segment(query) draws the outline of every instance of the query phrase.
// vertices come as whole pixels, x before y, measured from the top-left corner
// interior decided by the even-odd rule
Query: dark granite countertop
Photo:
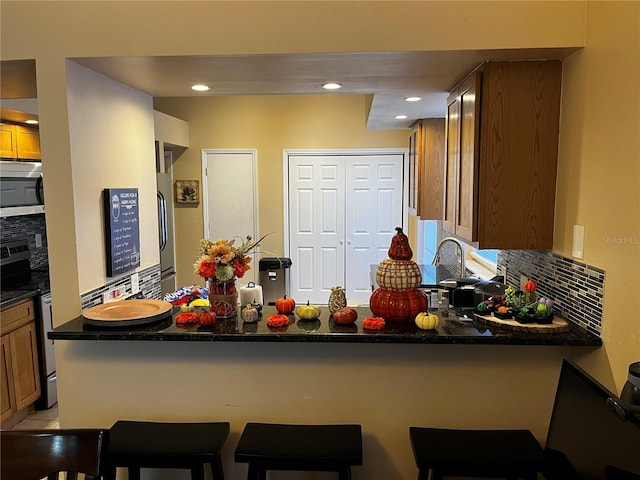
[[[29,299],[30,298],[34,297],[38,294],[37,290],[13,290],[2,292],[2,296],[0,300],[0,309],[5,309]]]
[[[267,326],[267,317],[275,312],[275,307],[266,307],[258,323],[245,323],[240,318],[219,319],[215,325],[208,327],[201,327],[197,325],[176,325],[173,317],[180,312],[175,307],[172,315],[149,324],[133,327],[100,327],[86,325],[82,316],[54,329],[48,336],[56,340],[195,341],[284,342],[376,343],[437,344],[518,345],[559,346],[602,346],[602,340],[573,324],[570,333],[525,333],[488,325],[476,320],[452,315],[442,320],[436,330],[427,331],[418,329],[414,323],[387,323],[384,329],[379,331],[362,330],[362,319],[373,315],[367,307],[358,307],[358,319],[354,325],[345,326],[335,324],[326,307],[322,307],[321,317],[314,321],[304,321],[291,314],[289,326],[274,328]]]

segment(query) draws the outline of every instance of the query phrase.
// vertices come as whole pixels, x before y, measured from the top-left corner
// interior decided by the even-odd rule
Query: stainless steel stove
[[[49,275],[48,267],[31,268],[30,261],[30,252],[27,240],[14,240],[0,244],[0,305],[4,307],[35,295],[37,310],[37,318],[38,346],[42,396],[36,403],[36,408],[49,408],[57,402],[57,382],[53,341],[47,338],[47,333],[53,329]]]

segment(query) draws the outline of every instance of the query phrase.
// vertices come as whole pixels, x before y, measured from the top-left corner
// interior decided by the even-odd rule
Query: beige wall
[[[69,60],[67,67],[69,130],[71,149],[76,235],[75,245],[78,265],[78,274],[80,294],[104,286],[107,280],[106,264],[105,235],[103,221],[102,192],[104,188],[137,188],[140,242],[140,268],[144,269],[160,263],[157,239],[157,220],[153,109],[151,97],[131,88],[113,81]],[[67,248],[74,248],[73,241]]]
[[[365,131],[365,97],[358,95],[319,95],[315,96],[262,96],[240,97],[168,98],[155,99],[154,105],[157,110],[188,121],[191,147],[174,162],[174,178],[201,179],[201,149],[256,149],[258,164],[259,235],[270,234],[264,241],[262,251],[277,255],[284,255],[283,166],[283,149],[329,149],[406,148],[408,135],[406,130],[380,131]],[[202,202],[196,207],[177,206],[175,214],[176,226],[177,285],[202,284],[202,279],[193,274],[193,265],[198,252],[199,240],[203,237]],[[242,182],[243,178],[237,178],[232,171],[222,173],[232,182]]]

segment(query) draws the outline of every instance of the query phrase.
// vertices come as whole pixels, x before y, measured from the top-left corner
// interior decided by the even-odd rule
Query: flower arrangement
[[[200,255],[194,266],[195,273],[206,279],[214,279],[219,282],[224,282],[232,280],[236,277],[241,279],[250,268],[250,263],[252,259],[248,255],[253,249],[260,245],[260,241],[264,239],[264,237],[257,241],[251,241],[249,236],[240,246],[236,246],[235,239],[226,240],[222,239],[214,242],[204,239],[200,240]]]

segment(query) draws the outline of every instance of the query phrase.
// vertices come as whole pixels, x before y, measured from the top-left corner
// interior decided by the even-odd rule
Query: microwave
[[[44,213],[44,198],[42,168],[42,163],[36,162],[0,161],[0,217],[37,214]]]

